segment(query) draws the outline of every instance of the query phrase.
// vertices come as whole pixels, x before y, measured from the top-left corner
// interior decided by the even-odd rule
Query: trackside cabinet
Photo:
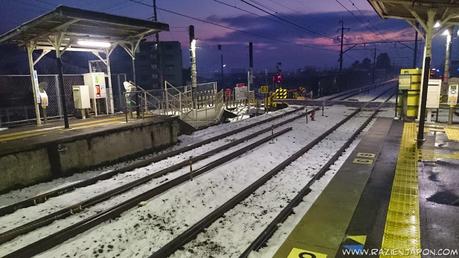
[[[404,119],[412,120],[416,119],[418,110],[421,78],[421,69],[417,68],[413,69],[401,69],[399,77],[398,90],[397,109],[397,113],[401,115],[399,116]]]
[[[105,113],[109,114],[108,113],[108,107],[107,94],[105,77],[106,77],[105,73],[101,72],[93,72],[84,74],[84,84],[88,86],[92,109],[95,113],[96,117],[100,113],[101,107],[105,107]]]

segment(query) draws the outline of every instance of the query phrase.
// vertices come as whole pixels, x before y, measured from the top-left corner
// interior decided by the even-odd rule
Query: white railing
[[[140,111],[144,114],[149,112],[154,114],[171,115],[179,116],[179,118],[197,128],[210,125],[219,122],[222,114],[225,103],[223,91],[218,92],[216,82],[202,84],[198,84],[196,88],[189,86],[176,87],[166,81],[162,90],[146,90],[140,86],[136,86],[136,91],[125,93],[126,105],[128,107],[127,112],[130,113],[135,109]]]
[[[222,113],[224,104],[223,91],[217,92],[217,85],[215,82],[200,84],[199,83],[195,89],[188,85],[181,87],[175,87],[171,84],[165,81],[164,88],[165,113],[168,114],[178,115],[183,120],[195,127],[200,127],[215,123],[219,121]]]

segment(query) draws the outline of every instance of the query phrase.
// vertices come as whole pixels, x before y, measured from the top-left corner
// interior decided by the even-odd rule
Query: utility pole
[[[340,28],[341,33],[340,42],[340,47],[339,66],[339,70],[341,73],[343,66],[343,61],[344,49],[343,51],[344,43],[344,32],[350,30],[350,28],[346,28],[344,27],[344,23],[343,19],[340,20],[341,26],[341,30]]]
[[[161,58],[159,42],[159,34],[157,31],[155,34],[155,44],[156,60],[156,64],[157,80],[159,88],[162,88],[163,82],[163,76],[161,66]],[[153,19],[156,23],[158,21],[157,10],[156,0],[153,0]]]
[[[196,53],[196,43],[194,27],[195,26],[191,25],[189,27],[189,33],[190,53],[190,71],[191,77],[192,91],[193,107],[196,108],[196,104],[194,98],[195,98],[194,94],[197,86],[197,74]]]
[[[446,37],[445,54],[444,72],[443,77],[443,83],[441,91],[441,95],[443,95],[447,94],[448,90],[448,83],[450,72],[450,60],[452,44],[452,37],[453,29],[450,27],[445,30]]]
[[[250,92],[251,87],[253,83],[253,43],[251,42],[249,42],[249,62],[248,79],[248,92]]]
[[[223,89],[224,87],[224,61],[223,56],[222,45],[219,44],[218,47],[218,49],[220,53],[220,84]]]
[[[372,82],[375,83],[375,79],[376,65],[376,47],[374,47],[373,54],[373,63],[372,78]]]
[[[413,68],[416,68],[417,66],[417,60],[418,44],[418,31],[419,30],[415,29],[415,43],[414,47],[413,64]],[[416,22],[416,27],[418,27],[418,25]]]

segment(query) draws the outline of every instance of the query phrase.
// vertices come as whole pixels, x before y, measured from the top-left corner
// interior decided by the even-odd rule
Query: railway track
[[[276,116],[241,127],[232,131],[214,136],[202,141],[174,150],[160,154],[144,160],[134,162],[134,163],[99,175],[91,178],[74,183],[43,193],[37,195],[18,202],[0,207],[0,217],[15,212],[16,210],[28,207],[42,203],[46,201],[50,198],[58,196],[72,191],[76,189],[94,184],[99,181],[111,178],[119,174],[134,170],[134,169],[146,166],[152,163],[158,162],[166,159],[197,148],[210,143],[221,139],[244,131],[281,118],[300,111],[304,108],[297,108]]]
[[[395,90],[396,89],[395,86],[389,86],[380,93],[378,94],[374,97],[367,101],[371,102],[376,100],[380,98],[390,92]],[[347,97],[343,99],[339,99],[342,100],[346,100],[354,96],[357,96],[361,94],[363,92],[359,92],[356,94],[352,94],[352,96]],[[380,90],[378,89],[386,86],[381,86],[377,88],[376,89]],[[375,89],[370,89],[370,91],[373,90]]]
[[[193,177],[197,176],[210,170],[237,157],[243,153],[257,147],[262,144],[270,140],[291,130],[291,128],[287,128],[280,131],[233,152],[207,164],[192,172],[178,177],[148,191],[127,200],[122,203],[100,213],[83,220],[73,225],[41,239],[31,244],[17,250],[7,255],[6,257],[14,257],[31,256],[54,246],[109,219],[119,216],[122,212],[134,207],[143,201],[151,198],[189,180]],[[0,234],[0,243],[4,243],[13,239],[21,235],[32,231],[49,224],[58,219],[64,218],[79,212],[90,206],[97,204],[147,182],[152,179],[159,177],[172,172],[189,165],[189,162],[195,163],[217,153],[265,133],[287,124],[304,116],[304,112],[274,125],[215,149],[203,154],[184,161],[169,167],[150,175],[114,189],[79,203],[54,212],[48,215],[7,231]],[[293,111],[296,113],[299,109]]]
[[[311,186],[325,174],[330,168],[343,154],[346,150],[358,136],[368,125],[378,112],[383,105],[383,102],[369,117],[350,137],[338,150],[317,172],[299,192],[295,196],[286,206],[265,228],[256,238],[245,250],[239,257],[244,258],[248,257],[251,252],[260,250],[262,247],[266,246],[266,243],[279,227],[279,224],[286,220],[293,212],[293,209],[301,203],[306,195],[311,192]],[[392,93],[384,102],[384,103],[388,101],[393,97],[395,93]]]
[[[340,93],[325,100],[328,101],[329,101],[337,99],[341,101],[346,99],[357,95],[362,93],[363,92],[368,90],[375,89],[375,87],[372,85],[364,87]],[[380,83],[378,87],[376,87],[376,88],[381,87],[393,81],[394,80],[390,80],[388,81],[387,81]]]
[[[168,257],[182,248],[186,244],[193,240],[202,232],[225,214],[251,195],[258,189],[272,178],[283,170],[293,162],[299,158],[349,120],[364,109],[368,103],[352,113],[304,147],[275,167],[259,179],[247,187],[238,194],[220,206],[176,237],[170,241],[158,250],[153,253],[150,258]],[[247,257],[252,250],[256,250],[263,246],[269,238],[274,232],[278,224],[287,218],[291,213],[293,208],[299,204],[304,196],[310,192],[310,186],[321,177],[342,154],[345,150],[371,121],[375,117],[382,105],[381,103],[357,130],[351,136],[346,142],[333,156],[312,178],[299,192],[292,201],[281,212],[243,253],[240,257]],[[386,102],[394,95],[392,95],[384,101]]]
[[[247,146],[222,157],[203,166],[189,174],[185,174],[122,203],[61,230],[32,243],[18,249],[6,255],[5,257],[28,257],[38,254],[55,246],[103,222],[118,216],[123,212],[136,206],[140,203],[166,191],[235,158],[248,151],[292,129],[287,128],[255,142]],[[173,253],[195,237],[207,227],[229,210],[246,198],[275,175],[284,169],[292,162],[300,157],[342,125],[364,109],[367,105],[363,105],[337,124],[277,166],[261,178],[224,204],[174,239],[155,252],[151,257],[164,257]],[[8,241],[20,235],[31,231],[52,222],[57,218],[63,218],[80,211],[89,206],[94,205],[93,200],[88,200],[80,205],[74,205],[63,210],[53,214],[47,218],[30,224],[26,226],[10,230],[8,234],[0,234],[0,244]],[[270,128],[263,129],[256,133],[249,135],[255,138],[257,133],[261,134],[288,123],[305,115],[306,114],[299,114]],[[111,194],[120,194],[149,180],[147,179],[141,179],[145,181],[139,181],[128,186],[123,186],[118,189],[112,189]],[[186,160],[180,164],[177,164],[156,173],[165,174],[188,165]],[[333,159],[339,157],[338,152],[316,175],[324,174],[327,171],[326,166],[328,167],[334,163]],[[363,130],[377,113],[379,109],[379,106],[367,121],[365,127],[363,124],[358,130]],[[211,151],[204,154],[191,161],[194,163],[211,155]],[[111,197],[109,193],[105,195],[97,196],[98,200],[103,201]],[[226,145],[219,147],[220,151],[224,150],[223,146],[236,146],[238,143],[231,143]],[[309,187],[312,182],[310,182],[308,188],[303,191],[303,196],[307,194]],[[350,138],[355,138],[358,134],[356,131]],[[291,114],[300,110],[300,109],[291,111]],[[239,143],[247,141],[241,138]],[[344,145],[340,150],[345,151]],[[303,198],[297,197],[295,198],[300,200]],[[260,237],[260,239],[266,239],[266,237]],[[316,180],[320,178],[315,176]],[[282,212],[288,214],[288,211]],[[259,245],[253,245],[255,248]],[[260,240],[257,242],[264,242]]]

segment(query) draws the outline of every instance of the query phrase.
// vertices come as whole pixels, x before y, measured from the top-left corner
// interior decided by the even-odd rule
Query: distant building
[[[157,70],[157,63],[156,59],[157,57],[155,49],[155,42],[145,41],[140,44],[140,51],[136,57],[136,79],[138,84],[145,89],[156,89],[160,88]],[[176,86],[179,86],[183,84],[182,66],[182,51],[180,42],[176,41],[165,41],[159,43],[160,55],[160,62],[163,80],[167,81]]]

